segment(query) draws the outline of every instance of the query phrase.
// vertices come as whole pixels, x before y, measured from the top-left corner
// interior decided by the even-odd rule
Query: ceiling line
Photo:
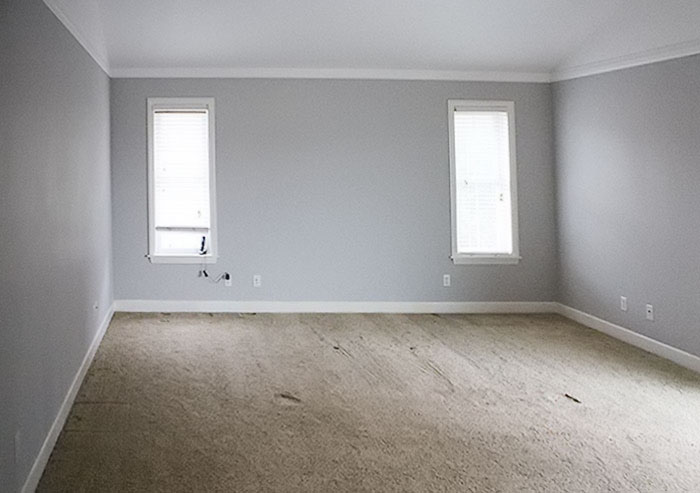
[[[211,67],[190,68],[186,67],[174,68],[125,67],[111,69],[110,76],[117,78],[279,78],[302,79],[359,79],[382,80],[417,80],[515,82],[546,83],[550,82],[550,74],[546,72],[467,71],[392,69],[327,68],[281,68]]]

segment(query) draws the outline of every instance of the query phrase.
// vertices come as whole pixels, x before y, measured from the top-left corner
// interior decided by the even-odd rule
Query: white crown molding
[[[648,352],[668,360],[693,371],[700,373],[700,357],[671,346],[628,329],[560,303],[555,303],[555,311],[561,315],[574,321]]]
[[[595,75],[674,59],[700,54],[700,39],[690,41],[683,42],[608,59],[577,65],[571,65],[563,64],[553,71],[550,78],[552,82],[562,81]]]
[[[111,75],[107,58],[95,43],[94,43],[81,31],[70,20],[60,7],[58,1],[54,0],[43,0],[44,3],[58,19],[68,30],[72,35],[102,69],[109,77]]]
[[[37,487],[57,440],[69,414],[81,385],[110,323],[114,313],[114,302],[110,307],[98,328],[96,333],[76,373],[44,441],[21,490],[22,493],[30,493],[35,491]]]
[[[248,79],[252,78],[275,79],[348,79],[383,80],[468,81],[547,83],[550,82],[550,74],[542,72],[463,71],[387,69],[325,68],[246,68],[206,67],[194,68],[182,67],[178,68],[112,67],[110,76],[116,78],[235,78]]]
[[[557,304],[550,302],[371,302],[347,302],[323,301],[319,302],[293,301],[239,301],[217,300],[115,300],[115,310],[125,312],[186,312],[229,313],[541,313],[554,312]]]

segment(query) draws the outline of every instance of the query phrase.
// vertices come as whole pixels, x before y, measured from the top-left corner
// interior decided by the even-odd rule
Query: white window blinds
[[[151,256],[206,256],[212,254],[212,195],[211,184],[212,162],[210,136],[211,107],[196,105],[190,108],[178,106],[169,108],[162,103],[151,108],[151,165],[152,237]]]
[[[495,106],[467,105],[452,107],[453,129],[453,208],[454,222],[453,255],[515,255],[513,218],[514,210],[512,188],[511,131],[510,126],[512,119],[507,106],[502,109]]]

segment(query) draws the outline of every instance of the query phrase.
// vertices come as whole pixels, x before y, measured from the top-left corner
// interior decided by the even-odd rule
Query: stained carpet
[[[700,491],[700,376],[555,315],[346,315],[116,314],[84,382],[39,485],[39,491],[103,492],[258,491],[472,491],[477,492]]]

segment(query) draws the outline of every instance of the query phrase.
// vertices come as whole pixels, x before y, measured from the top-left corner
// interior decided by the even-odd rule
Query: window
[[[451,100],[448,102],[451,181],[452,259],[455,264],[481,263],[486,264],[517,263],[519,259],[517,218],[517,197],[514,119],[514,102]]]
[[[148,102],[149,258],[153,263],[214,263],[216,259],[215,171],[214,164],[214,100],[210,98],[149,98]]]

